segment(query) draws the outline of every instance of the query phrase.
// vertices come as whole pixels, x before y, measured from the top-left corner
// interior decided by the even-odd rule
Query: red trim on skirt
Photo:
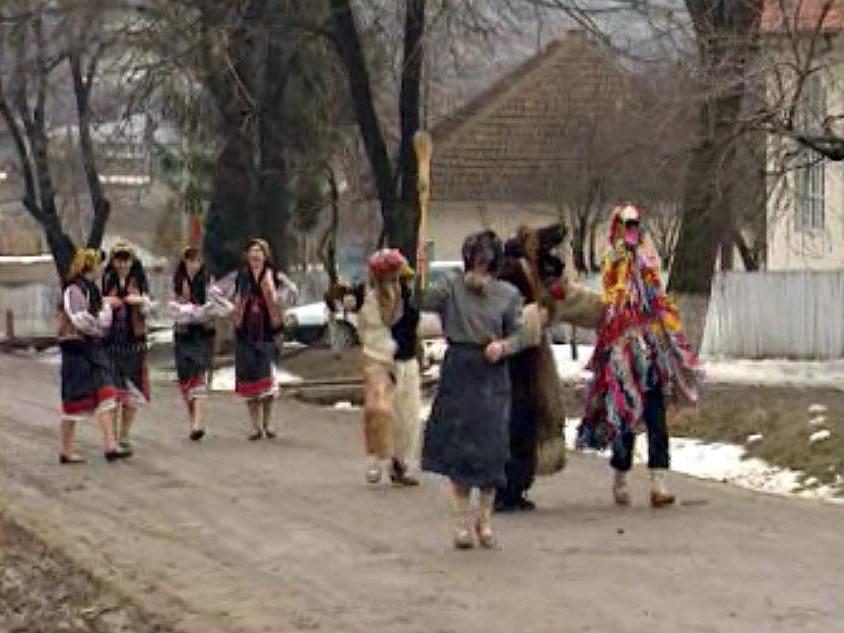
[[[257,381],[248,383],[238,383],[236,386],[236,392],[243,397],[248,398],[256,396],[273,388],[273,378],[268,378]]]
[[[201,376],[195,376],[186,381],[180,383],[180,389],[185,396],[189,391],[198,387],[205,385],[205,378]]]
[[[69,402],[63,402],[63,413],[70,415],[75,415],[94,412],[101,403],[109,399],[117,398],[119,392],[113,387],[108,387],[104,387],[98,390],[95,395],[80,400]]]

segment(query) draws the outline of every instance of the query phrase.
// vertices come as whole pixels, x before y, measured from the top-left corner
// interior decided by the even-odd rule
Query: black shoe
[[[247,440],[252,441],[257,441],[262,439],[264,434],[260,431],[256,431],[249,435]]]
[[[494,504],[494,512],[499,513],[511,513],[519,511],[520,509],[517,503],[510,498],[496,497]]]
[[[516,502],[516,506],[517,510],[522,511],[534,511],[536,508],[536,504],[530,500],[525,497],[520,497]]]
[[[277,436],[276,432],[273,428],[269,427],[265,427],[263,433],[264,431],[264,436],[268,439],[275,439]]]
[[[131,457],[133,454],[131,450],[127,450],[122,448],[117,449],[105,452],[104,455],[106,460],[111,463],[117,460],[124,459]]]
[[[195,442],[201,440],[205,435],[205,429],[193,429],[190,434],[190,439]]]

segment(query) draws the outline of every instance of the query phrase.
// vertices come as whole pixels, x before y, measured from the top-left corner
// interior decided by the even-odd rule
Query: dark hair
[[[236,279],[235,290],[236,294],[243,296],[248,294],[261,295],[260,282],[266,274],[272,275],[274,283],[278,284],[277,275],[278,271],[272,259],[268,244],[264,240],[257,238],[253,238],[248,242],[244,251],[244,265]],[[259,246],[264,253],[265,257],[264,266],[256,281],[250,270],[247,259],[247,253],[253,246]]]
[[[190,286],[192,298],[200,305],[206,303],[207,295],[207,286],[211,276],[208,272],[204,263],[191,281],[187,271],[186,261],[191,260],[195,260],[201,257],[201,253],[198,248],[190,248],[186,249],[173,275],[173,289],[177,297],[181,296],[184,283],[186,280]]]
[[[503,262],[504,249],[501,241],[493,230],[487,230],[467,236],[463,244],[462,253],[465,271],[470,272],[479,261],[486,263],[490,274],[497,275]]]
[[[134,257],[127,277],[127,281],[133,279],[142,295],[148,293],[149,287],[146,273],[142,263],[137,257]],[[117,253],[109,262],[104,272],[102,280],[102,291],[104,295],[108,295],[115,288],[119,289],[118,275],[116,270],[113,265],[112,261],[117,258],[124,259],[121,253]]]

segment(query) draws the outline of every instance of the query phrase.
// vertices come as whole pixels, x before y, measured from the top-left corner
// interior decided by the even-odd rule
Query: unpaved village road
[[[533,514],[497,518],[503,550],[456,552],[449,547],[443,482],[426,478],[420,490],[370,489],[363,484],[359,418],[351,413],[325,411],[290,402],[280,403],[287,438],[274,443],[245,441],[244,406],[231,397],[213,398],[213,434],[199,446],[187,442],[177,391],[159,386],[154,405],[143,413],[137,428],[138,455],[129,463],[107,466],[100,457],[94,429],[80,429],[80,449],[93,460],[86,467],[62,468],[56,464],[56,369],[23,358],[0,357],[0,495],[12,514],[124,592],[135,594],[144,606],[172,622],[173,630],[197,633],[319,631],[334,633],[553,633],[844,632],[844,509],[771,497],[678,477],[672,480],[684,503],[676,509],[656,512],[644,507],[645,473],[637,473],[637,506],[623,511],[609,504],[607,464],[596,458],[574,457],[566,473],[540,482],[534,494],[542,509]]]

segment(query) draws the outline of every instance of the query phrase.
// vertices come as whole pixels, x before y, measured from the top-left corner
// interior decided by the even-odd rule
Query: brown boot
[[[474,541],[470,527],[469,520],[469,490],[453,485],[453,491],[451,503],[451,509],[454,534],[454,546],[458,549],[472,549],[474,546]]]
[[[620,506],[631,506],[631,499],[627,479],[627,472],[617,470],[615,472],[613,486],[612,490],[615,503]]]
[[[488,549],[492,549],[497,547],[497,540],[494,532],[492,528],[491,519],[494,508],[495,494],[495,488],[483,489],[480,494],[480,503],[479,514],[476,525],[478,537],[481,546]]]
[[[676,497],[668,492],[665,480],[665,470],[661,469],[651,469],[651,480],[652,484],[650,496],[651,506],[654,508],[661,508],[673,505],[676,501]]]

